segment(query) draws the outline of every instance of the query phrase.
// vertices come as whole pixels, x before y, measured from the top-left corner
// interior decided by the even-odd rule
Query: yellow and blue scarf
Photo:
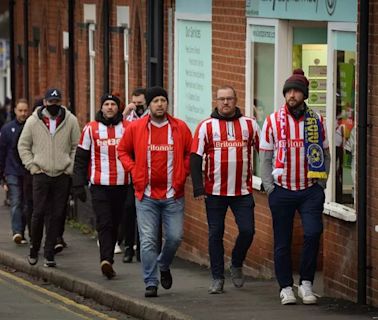
[[[318,115],[306,105],[306,109],[304,119],[304,141],[305,153],[307,160],[309,169],[307,175],[308,178],[326,179],[327,175],[325,165],[323,147],[323,126]],[[283,174],[286,157],[287,147],[287,136],[286,132],[287,128],[287,112],[286,105],[283,105],[278,111],[276,115],[278,142],[278,148],[275,163],[275,167],[272,174],[278,176]]]

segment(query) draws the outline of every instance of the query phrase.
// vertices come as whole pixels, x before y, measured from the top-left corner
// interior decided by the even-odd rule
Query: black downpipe
[[[147,82],[148,86],[154,86],[156,85],[163,86],[163,55],[164,33],[164,9],[162,0],[148,0],[147,5]]]
[[[24,0],[24,22],[23,20],[24,26],[24,57],[23,61],[24,71],[23,77],[24,81],[24,92],[23,94],[26,99],[29,99],[29,53],[28,55],[29,47],[29,12],[28,8],[29,2],[28,0]]]
[[[15,85],[16,81],[15,66],[15,47],[14,26],[14,9],[15,1],[13,0],[9,0],[9,34],[10,56],[10,85],[12,100],[12,107],[14,107],[14,105],[16,97],[16,89]]]
[[[103,49],[103,63],[104,67],[103,74],[104,81],[103,88],[105,93],[109,93],[109,2],[108,0],[104,0],[103,3],[103,22],[104,20],[103,29],[103,44],[104,42]]]
[[[358,304],[366,304],[367,296],[366,286],[367,282],[367,276],[366,272],[367,264],[367,238],[366,234],[367,224],[367,211],[366,207],[367,195],[367,120],[368,86],[368,51],[369,29],[369,0],[360,1],[359,36],[359,66],[358,75],[359,73],[358,86],[358,133],[357,155],[358,173],[357,177],[358,189],[358,206],[357,215],[358,237]]]
[[[75,17],[74,13],[75,7],[75,0],[69,0],[68,13],[68,19],[69,19],[68,23],[69,43],[69,54],[68,72],[69,84],[69,108],[74,115],[76,113],[75,106],[75,49],[74,45],[75,41],[75,34],[74,29]]]

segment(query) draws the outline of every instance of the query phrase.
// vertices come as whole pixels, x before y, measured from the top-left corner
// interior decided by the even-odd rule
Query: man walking
[[[84,127],[77,150],[75,158],[73,181],[73,194],[81,200],[85,202],[86,198],[85,186],[90,182],[90,190],[92,198],[92,207],[96,215],[96,228],[98,235],[100,250],[100,267],[102,272],[108,279],[112,279],[116,274],[113,268],[114,258],[114,250],[117,239],[119,225],[121,216],[124,211],[128,180],[128,176],[118,159],[117,146],[124,132],[127,122],[123,118],[120,108],[120,101],[117,96],[110,94],[106,94],[101,97],[101,107],[96,116],[95,121],[90,122]]]
[[[223,293],[224,281],[224,252],[223,239],[225,224],[225,218],[228,207],[232,209],[239,232],[232,253],[232,259],[230,269],[232,280],[235,287],[242,287],[244,283],[244,278],[242,270],[244,260],[253,239],[254,231],[254,202],[252,194],[252,152],[253,148],[258,152],[259,140],[259,128],[255,119],[243,116],[237,106],[237,96],[233,87],[226,85],[218,89],[216,95],[217,106],[212,113],[210,118],[203,121],[198,125],[194,135],[190,162],[194,196],[196,200],[205,200],[208,225],[209,229],[209,251],[212,277],[213,279],[208,291],[211,295]],[[205,183],[204,188],[202,173],[202,159],[206,154]]]
[[[135,190],[137,217],[141,248],[141,260],[143,268],[144,281],[146,286],[145,297],[156,297],[159,281],[157,277],[158,265],[160,270],[160,281],[163,288],[168,289],[172,287],[172,278],[170,267],[177,249],[181,243],[183,231],[184,203],[184,187],[186,178],[189,173],[189,166],[190,148],[192,139],[190,130],[184,122],[171,116],[167,113],[168,107],[168,94],[162,87],[152,87],[147,89],[146,96],[146,104],[150,109],[149,115],[129,124],[123,137],[118,147],[119,157],[126,170],[131,173]],[[160,221],[162,221],[164,242],[161,252],[158,239],[160,232]]]
[[[46,232],[44,248],[45,266],[50,267],[56,267],[54,247],[63,221],[65,217],[66,203],[69,195],[70,177],[72,173],[76,147],[80,136],[79,124],[75,116],[61,104],[61,92],[54,87],[45,91],[44,106],[38,107],[27,120],[18,142],[18,149],[20,157],[27,170],[33,175],[33,203],[32,226],[32,242],[28,258],[29,264],[34,265],[38,262],[38,254],[42,241],[44,222],[46,225]]]
[[[138,87],[132,92],[131,101],[125,108],[123,112],[124,117],[129,121],[131,122],[138,119],[143,117],[146,115],[148,115],[149,111],[148,107],[146,104],[146,89],[142,87]]]
[[[125,241],[125,250],[123,260],[124,263],[131,263],[135,253],[137,261],[140,261],[140,250],[139,235],[137,229],[135,199],[135,192],[133,183],[131,180],[127,193],[126,207],[122,229]],[[144,117],[149,114],[149,109],[147,108],[145,96],[146,94],[146,88],[138,87],[132,92],[131,101],[126,107],[123,113],[128,121],[132,122]],[[136,252],[133,250],[136,244]]]
[[[329,170],[330,158],[325,126],[322,117],[307,106],[304,100],[308,99],[308,81],[302,69],[296,69],[291,77],[286,80],[283,90],[286,103],[266,118],[263,126],[260,145],[261,171],[262,182],[268,195],[269,204],[272,215],[274,234],[274,252],[275,272],[280,288],[280,296],[282,305],[296,303],[296,298],[293,291],[291,248],[294,215],[297,210],[301,217],[304,234],[304,241],[301,261],[298,293],[304,304],[315,304],[317,299],[312,290],[318,255],[320,238],[323,228],[322,220],[323,206],[325,198],[324,191]]]
[[[11,213],[11,224],[13,237],[12,239],[16,244],[27,243],[24,234],[26,225],[28,221],[27,212],[29,212],[27,205],[27,196],[24,192],[26,185],[25,177],[29,174],[16,155],[17,142],[21,132],[29,113],[28,107],[28,103],[26,99],[19,99],[16,103],[14,111],[15,115],[15,119],[6,124],[1,128],[0,139],[0,175],[4,180],[4,189],[9,192],[10,207]]]

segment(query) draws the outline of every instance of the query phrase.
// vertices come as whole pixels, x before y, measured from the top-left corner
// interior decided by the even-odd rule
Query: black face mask
[[[50,114],[52,116],[57,116],[60,110],[61,106],[56,104],[54,104],[52,105],[46,106],[47,110]]]
[[[138,116],[144,115],[143,114],[145,110],[145,106],[143,105],[136,105],[136,109],[135,111]]]

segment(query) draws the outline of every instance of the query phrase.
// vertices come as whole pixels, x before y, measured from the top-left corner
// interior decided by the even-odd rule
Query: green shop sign
[[[357,22],[357,0],[246,0],[246,15],[251,17],[272,18],[295,20],[308,20],[323,21],[346,22]]]

